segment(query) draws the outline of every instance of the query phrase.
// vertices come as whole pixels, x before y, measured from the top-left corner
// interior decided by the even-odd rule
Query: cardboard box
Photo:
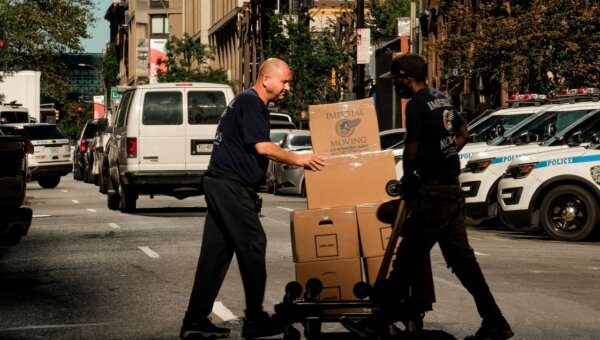
[[[299,263],[295,264],[296,274],[296,280],[302,285],[304,293],[306,283],[309,279],[314,278],[320,280],[323,285],[323,289],[320,295],[320,301],[357,300],[353,292],[353,288],[356,283],[362,281],[361,258],[354,258],[352,259]]]
[[[387,194],[385,188],[388,181],[396,178],[395,164],[392,151],[380,151],[363,153],[325,157],[326,166],[320,171],[305,171],[305,181],[307,196],[308,208],[312,209],[359,205],[366,203],[387,201],[394,198]]]
[[[356,258],[360,257],[358,230],[355,206],[326,209],[298,210],[292,213],[291,229],[292,241],[292,248],[295,262],[305,262],[342,259]]]
[[[372,97],[365,99],[339,103],[316,105],[309,105],[309,116],[312,145],[314,152],[325,155],[329,155],[355,153],[381,150],[378,123],[374,102]]]
[[[414,291],[414,296],[424,303],[426,310],[431,310],[432,305],[436,300],[430,259],[428,255],[426,265],[420,270]],[[378,272],[383,260],[383,256],[364,259],[366,276],[369,283],[374,284],[377,278]],[[388,276],[393,267],[394,256],[389,266]]]
[[[387,247],[392,231],[392,226],[389,224],[381,222],[377,217],[377,211],[383,202],[378,202],[376,203],[369,203],[356,206],[361,249],[361,255],[366,258],[383,256]],[[398,242],[394,247],[394,251],[397,246]]]

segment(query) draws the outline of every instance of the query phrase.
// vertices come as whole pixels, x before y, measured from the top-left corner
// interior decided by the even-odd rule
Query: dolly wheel
[[[295,300],[299,298],[301,295],[302,291],[302,287],[300,283],[296,281],[290,281],[285,287],[285,297],[286,301],[290,302]]]
[[[306,283],[305,301],[306,300],[308,301],[317,300],[319,295],[321,292],[323,288],[323,284],[320,280],[315,278],[310,278]]]
[[[371,286],[367,283],[362,281],[356,283],[353,288],[353,292],[355,296],[359,299],[365,299],[369,297],[371,290]]]
[[[401,192],[401,183],[397,180],[392,180],[388,181],[385,188],[387,194],[393,197],[397,197],[400,196]]]

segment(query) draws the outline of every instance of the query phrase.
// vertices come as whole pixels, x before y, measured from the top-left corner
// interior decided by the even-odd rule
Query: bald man
[[[194,284],[180,334],[181,339],[230,337],[230,330],[213,324],[209,318],[213,306],[234,254],[237,258],[244,289],[246,303],[245,316],[242,332],[243,338],[257,338],[275,335],[284,332],[283,325],[274,322],[262,307],[266,284],[266,270],[265,257],[267,240],[259,218],[261,200],[256,193],[265,176],[269,159],[282,163],[300,166],[318,172],[325,164],[323,158],[316,154],[298,154],[287,152],[270,141],[270,129],[268,103],[272,101],[283,100],[289,91],[292,73],[288,65],[280,59],[272,58],[262,64],[255,85],[237,95],[222,114],[213,144],[213,149],[208,169],[202,183],[208,210],[205,222],[201,249]]]

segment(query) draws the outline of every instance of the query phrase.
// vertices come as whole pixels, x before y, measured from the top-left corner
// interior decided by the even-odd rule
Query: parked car
[[[295,194],[305,197],[306,195],[304,179],[304,167],[279,163],[270,161],[267,173],[266,186],[266,191],[276,194],[284,193]],[[312,145],[309,131],[305,130],[289,130],[278,144],[286,151],[303,153],[308,152],[312,152]]]
[[[2,165],[0,168],[0,244],[11,245],[15,245],[26,235],[31,224],[32,216],[32,210],[26,207],[22,207],[25,198],[27,174],[27,154],[33,152],[32,146],[24,136],[5,136],[0,131],[0,159],[2,159]]]
[[[68,139],[58,128],[55,124],[45,123],[21,123],[17,124],[5,124],[0,126],[5,135],[17,135],[25,137],[33,146],[33,153],[28,155],[28,180],[36,180],[42,188],[54,188],[59,184],[61,176],[66,175],[71,172],[73,164],[69,157],[71,157],[69,143]]]
[[[0,123],[28,123],[30,120],[29,113],[27,109],[22,107],[22,104],[17,104],[16,102],[4,103],[0,102]]]
[[[290,115],[282,113],[270,112],[270,127],[273,129],[296,129],[296,125],[294,124],[292,119]]]
[[[110,134],[112,129],[112,125],[110,125],[111,120],[109,111],[108,115],[98,120],[98,129],[94,137],[92,144],[93,151],[92,174],[94,184],[99,185],[99,191],[105,194],[107,193],[108,163],[108,142],[110,138]]]
[[[229,85],[209,83],[161,83],[135,87],[123,93],[108,144],[107,207],[124,211],[135,211],[138,195],[167,195],[182,199],[192,196],[202,195],[201,180],[208,166],[219,119],[234,95],[233,91]]]
[[[406,128],[397,128],[395,129],[385,130],[380,132],[380,139],[381,149],[384,150],[392,148],[398,148],[404,140],[406,133]]]
[[[75,180],[82,180],[87,183],[93,182],[92,170],[93,164],[93,152],[92,143],[95,135],[98,130],[98,119],[89,119],[84,125],[77,141],[73,156],[73,176]]]

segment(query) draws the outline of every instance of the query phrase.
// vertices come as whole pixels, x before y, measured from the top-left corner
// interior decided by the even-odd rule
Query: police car
[[[509,131],[520,122],[537,113],[548,109],[554,106],[554,104],[548,104],[545,97],[531,95],[527,96],[512,97],[510,103],[511,107],[497,110],[486,116],[476,121],[468,126],[469,136],[469,143],[460,151],[459,156],[461,163],[461,167],[465,166],[468,160],[478,152],[482,151],[488,148],[488,142],[503,134],[505,131]],[[403,143],[393,150],[396,161],[396,172],[399,180],[403,174],[402,162],[401,162],[404,144]]]
[[[33,146],[33,154],[28,154],[28,180],[36,180],[41,187],[46,188],[54,188],[59,184],[61,177],[71,172],[73,164],[70,159],[71,155],[68,138],[61,132],[55,124],[45,123],[28,123],[24,124],[8,124],[0,125],[0,127],[5,135],[18,135],[23,136],[29,140]]]
[[[583,93],[577,99],[592,101],[562,104],[535,115],[527,119],[503,136],[492,141],[487,149],[472,157],[467,163],[460,176],[461,187],[465,193],[467,215],[473,219],[477,219],[496,216],[497,208],[497,185],[510,162],[522,155],[558,148],[567,148],[573,144],[573,140],[569,140],[571,134],[578,134],[580,142],[575,144],[589,143],[591,132],[581,137],[581,129],[585,129],[587,125],[597,121],[600,116],[600,102],[594,101],[598,97]]]
[[[523,156],[512,162],[498,186],[499,215],[505,224],[512,225],[513,229],[535,227],[541,225],[548,235],[557,240],[570,241],[581,241],[587,239],[593,235],[600,220],[600,210],[598,204],[600,200],[600,139],[596,135],[589,146],[539,153]]]

